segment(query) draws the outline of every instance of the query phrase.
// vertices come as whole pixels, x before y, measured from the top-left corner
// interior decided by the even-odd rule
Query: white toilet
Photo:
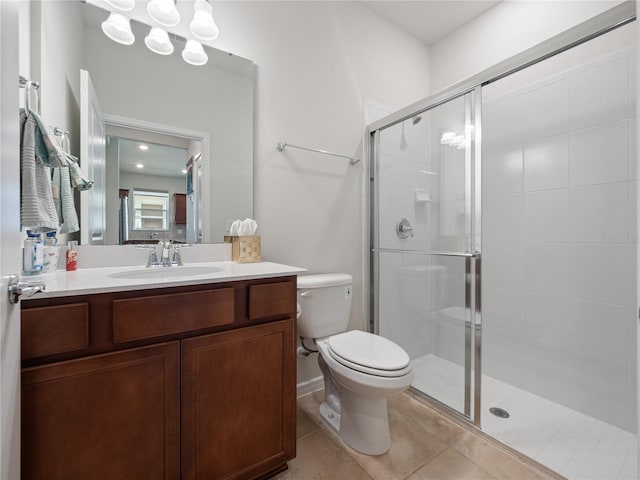
[[[352,276],[345,274],[321,274],[298,277],[298,302],[300,306],[298,318],[298,335],[306,340],[303,344],[310,348],[308,340],[313,340],[318,351],[318,361],[324,377],[325,389],[325,400],[320,407],[320,416],[349,446],[365,454],[378,455],[387,452],[391,445],[386,397],[407,389],[413,381],[414,375],[408,354],[400,346],[385,338],[359,330],[345,332],[350,315],[352,292]]]

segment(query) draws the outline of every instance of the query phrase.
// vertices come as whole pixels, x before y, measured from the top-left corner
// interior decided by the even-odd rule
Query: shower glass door
[[[474,379],[479,369],[479,288],[480,257],[479,252],[479,207],[475,199],[480,194],[475,172],[479,170],[478,120],[476,110],[479,92],[474,90],[428,108],[401,121],[376,131],[373,136],[374,148],[372,171],[372,263],[374,284],[372,306],[375,331],[403,347],[411,357],[415,372],[414,391],[431,397],[473,420],[479,407],[479,383]]]

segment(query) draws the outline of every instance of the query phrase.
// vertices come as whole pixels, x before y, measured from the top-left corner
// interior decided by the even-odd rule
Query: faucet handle
[[[174,244],[174,252],[172,260],[172,264],[175,265],[179,266],[183,266],[183,263],[181,257],[181,252],[180,252],[182,248],[187,248],[193,246],[190,244]]]
[[[152,267],[153,266],[157,266],[159,262],[158,261],[156,249],[155,245],[136,245],[135,247],[136,249],[140,249],[149,250],[149,254],[147,259],[146,268]]]

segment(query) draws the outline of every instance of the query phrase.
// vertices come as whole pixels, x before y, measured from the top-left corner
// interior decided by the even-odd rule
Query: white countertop
[[[219,262],[189,263],[182,267],[160,267],[146,270],[143,266],[122,267],[86,268],[69,272],[61,270],[30,277],[21,277],[22,281],[44,281],[47,289],[29,298],[34,299],[124,291],[203,284],[291,275],[305,272],[306,269],[271,262],[249,263],[238,263],[230,261]],[[150,278],[119,278],[112,275],[135,275],[140,272],[143,277],[150,270]],[[187,272],[196,272],[199,267],[204,273],[199,272],[187,275],[178,275],[183,268]],[[206,272],[207,268],[221,269],[215,272]],[[23,296],[23,300],[29,300]]]

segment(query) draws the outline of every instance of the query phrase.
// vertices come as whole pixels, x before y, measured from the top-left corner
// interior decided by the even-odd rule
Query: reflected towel
[[[73,192],[70,177],[69,167],[53,168],[54,203],[61,224],[60,229],[60,233],[71,233],[79,231],[79,223],[77,213],[74,204]]]
[[[37,121],[33,116],[22,111],[20,115],[21,133],[20,156],[21,168],[21,205],[20,216],[22,226],[38,232],[57,230],[59,223],[53,199],[51,184],[50,169],[40,161],[36,154],[36,141]]]

